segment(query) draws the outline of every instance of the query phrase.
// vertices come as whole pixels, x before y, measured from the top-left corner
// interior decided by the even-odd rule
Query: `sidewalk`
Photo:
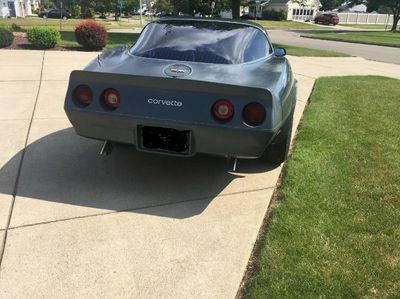
[[[206,156],[184,159],[139,153],[128,147],[117,147],[111,156],[99,157],[101,142],[81,138],[75,134],[63,111],[63,103],[70,70],[82,68],[97,53],[44,51],[22,51],[0,50],[0,87],[2,91],[0,102],[6,108],[0,111],[0,245],[6,239],[0,274],[0,298],[178,298],[235,298],[260,227],[281,170],[264,168],[253,161],[241,161],[238,166],[239,173],[227,173],[225,159]],[[359,58],[313,58],[289,57],[299,84],[299,99],[295,114],[295,126],[297,126],[316,78],[322,76],[374,74],[400,78],[400,66],[369,61]]]

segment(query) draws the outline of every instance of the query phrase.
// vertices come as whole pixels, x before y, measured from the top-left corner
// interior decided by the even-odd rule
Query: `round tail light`
[[[77,87],[76,87],[74,91],[74,99],[79,103],[84,106],[88,106],[92,101],[93,99],[93,95],[92,91],[90,87],[86,85],[81,85]]]
[[[121,98],[119,92],[116,90],[111,88],[104,91],[102,97],[103,103],[110,109],[116,109],[120,106],[121,100]]]
[[[243,110],[243,118],[246,124],[250,125],[251,126],[256,126],[261,125],[264,121],[266,116],[266,112],[264,106],[259,103],[255,102],[246,105]]]
[[[231,102],[227,100],[221,99],[214,103],[212,108],[212,112],[215,118],[221,121],[227,121],[231,119],[233,117],[234,113],[234,108]]]

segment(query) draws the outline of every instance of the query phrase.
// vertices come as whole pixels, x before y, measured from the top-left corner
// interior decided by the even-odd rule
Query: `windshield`
[[[132,54],[142,57],[171,60],[201,62],[219,64],[237,64],[251,61],[262,58],[272,51],[268,41],[264,33],[260,30],[254,27],[240,24],[224,22],[197,21],[189,20],[166,20],[150,23],[144,30],[139,39],[132,49]]]

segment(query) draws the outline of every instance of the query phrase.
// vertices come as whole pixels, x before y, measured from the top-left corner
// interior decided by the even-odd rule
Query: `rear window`
[[[273,51],[272,50],[264,33],[260,30],[254,27],[240,24],[223,22],[197,21],[179,20],[151,22],[145,29],[131,51],[136,56],[159,59],[198,62],[220,64],[236,64],[253,61],[264,57]]]

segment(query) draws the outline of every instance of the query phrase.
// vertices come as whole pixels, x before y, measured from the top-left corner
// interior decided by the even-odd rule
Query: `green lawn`
[[[4,19],[0,19],[0,26],[10,26],[13,24],[15,24],[21,27],[25,30],[33,26],[44,26],[53,27],[59,29],[60,27],[60,20],[54,19],[45,19],[37,17],[29,17],[27,18],[16,18]],[[69,19],[71,20],[63,20],[62,22],[62,26],[63,30],[74,30],[75,25],[81,20]]]
[[[314,25],[314,24],[302,22],[288,21],[280,21],[260,20],[252,20],[252,21],[257,23],[264,27],[268,30],[269,29],[280,29],[284,30],[295,29],[322,29],[319,27]]]
[[[390,22],[387,26],[385,25],[366,24],[340,24],[340,26],[350,27],[364,29],[385,29],[390,30],[392,26],[392,25]]]
[[[286,45],[274,44],[275,49],[279,47],[287,49],[286,50],[288,55],[297,56],[319,57],[348,57],[351,56],[343,53],[341,53],[332,51],[328,51],[313,49],[299,47]]]
[[[33,26],[46,26],[55,28],[60,29],[60,20],[54,19],[45,19],[37,17],[29,17],[25,18],[18,18],[4,19],[0,19],[0,26],[11,26],[13,23],[21,27],[25,30]],[[136,28],[140,27],[139,21],[134,19],[129,22],[125,21],[118,21],[97,19],[97,21],[103,24],[108,29],[123,29]],[[80,19],[71,19],[67,20],[62,20],[62,31],[74,31],[75,27],[78,22],[83,21]]]
[[[32,26],[48,26],[58,28],[60,28],[60,20],[54,19],[44,19],[36,17],[28,17],[25,18],[0,19],[0,26],[4,25],[8,26],[14,23],[20,26],[24,29],[26,29]],[[310,23],[288,21],[277,21],[257,20],[253,21],[261,25],[267,29],[322,29]],[[140,28],[139,16],[131,16],[129,23],[125,17],[124,20],[119,21],[115,21],[112,19],[102,20],[104,19],[96,19],[105,25],[109,29]],[[75,26],[77,22],[82,20],[71,19],[69,20],[62,20],[63,30],[69,31],[73,31]],[[148,17],[144,17],[144,21],[147,22],[157,18]]]
[[[243,297],[250,298],[399,298],[400,290],[400,123],[400,81],[381,77],[336,77],[318,79],[301,124],[292,156],[289,161],[271,216],[264,227],[256,252],[255,273]]]
[[[139,36],[139,34],[133,33],[110,33],[108,34],[109,38],[109,41],[106,47],[107,48],[112,48],[119,45],[130,45],[134,44]],[[74,32],[61,32],[61,41],[58,46],[69,47],[80,47],[80,45],[76,42]]]
[[[306,37],[310,37],[320,39],[343,41],[368,44],[389,46],[400,47],[400,32],[384,32],[336,32],[318,33],[303,35]]]

